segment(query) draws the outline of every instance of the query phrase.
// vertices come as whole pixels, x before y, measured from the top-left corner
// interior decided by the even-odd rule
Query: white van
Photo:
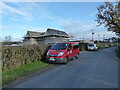
[[[96,44],[92,43],[89,43],[87,46],[87,50],[98,50],[98,46],[97,48]]]

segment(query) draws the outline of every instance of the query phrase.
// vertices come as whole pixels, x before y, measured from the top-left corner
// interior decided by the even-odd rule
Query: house
[[[41,44],[52,44],[58,42],[64,41],[68,41],[69,36],[70,37],[66,32],[53,29],[49,29],[49,27],[46,32],[41,32],[27,31],[27,34],[22,38],[24,38],[23,43],[25,45],[29,45],[30,44],[34,45]]]

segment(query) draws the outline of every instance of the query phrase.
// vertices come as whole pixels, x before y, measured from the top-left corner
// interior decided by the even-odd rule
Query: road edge
[[[25,75],[24,77],[21,77],[16,80],[15,80],[12,82],[8,84],[2,86],[2,88],[11,88],[16,85],[21,83],[25,81],[23,80],[28,80],[30,78],[42,73],[48,71],[50,69],[57,67],[58,65],[51,64],[50,66],[44,67],[37,71],[33,73]]]

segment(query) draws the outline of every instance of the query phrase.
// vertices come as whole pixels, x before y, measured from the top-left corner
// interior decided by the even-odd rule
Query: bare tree
[[[5,42],[11,42],[12,41],[12,37],[9,35],[10,36],[5,36],[4,41]]]

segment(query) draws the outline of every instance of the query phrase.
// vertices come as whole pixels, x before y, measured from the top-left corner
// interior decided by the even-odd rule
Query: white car
[[[87,46],[87,50],[98,50],[98,46],[97,48],[96,44],[92,43],[89,43]]]

